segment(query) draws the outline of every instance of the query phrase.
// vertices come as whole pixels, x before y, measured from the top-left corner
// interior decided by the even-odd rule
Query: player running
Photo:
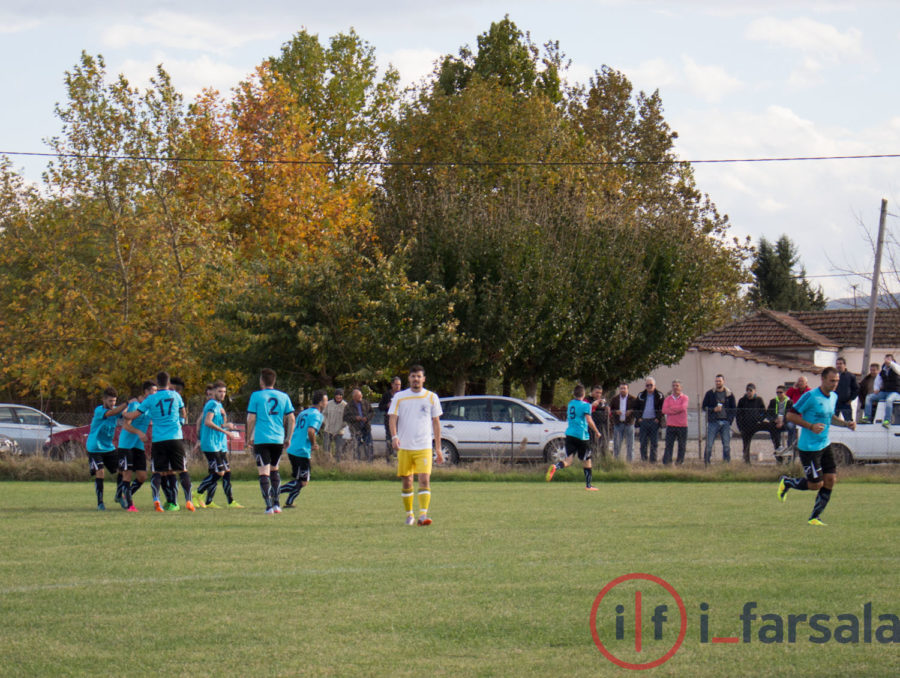
[[[113,443],[114,434],[122,412],[127,408],[127,402],[116,407],[117,393],[114,388],[109,387],[104,390],[102,398],[102,404],[97,407],[94,412],[86,445],[88,455],[90,472],[94,479],[98,510],[105,511],[105,505],[103,500],[104,486],[104,467],[121,470],[123,459],[118,453]]]
[[[825,526],[820,517],[830,499],[836,479],[836,464],[829,440],[830,425],[843,426],[855,431],[856,425],[854,421],[845,421],[834,414],[838,395],[834,392],[839,382],[839,374],[835,367],[827,367],[821,373],[821,387],[804,393],[786,414],[787,420],[801,428],[798,444],[798,451],[806,478],[781,477],[778,488],[778,499],[784,503],[788,489],[805,490],[818,490],[812,513],[808,521],[812,526]]]
[[[551,481],[556,471],[571,465],[576,454],[582,462],[587,491],[595,491],[599,489],[592,486],[592,467],[589,429],[600,439],[600,433],[591,416],[591,404],[584,401],[585,390],[583,385],[577,384],[573,390],[573,399],[567,404],[567,417],[568,423],[565,440],[566,458],[550,466],[547,471],[545,477],[546,481]]]
[[[323,412],[328,400],[324,390],[316,390],[312,396],[312,406],[302,411],[297,418],[297,423],[287,453],[292,466],[292,480],[282,486],[280,492],[289,493],[284,508],[294,508],[294,502],[301,491],[309,483],[311,467],[310,463],[311,451],[319,451],[316,436],[324,421]]]
[[[147,430],[150,423],[150,417],[144,414],[133,420],[122,418],[122,430],[119,435],[118,446],[118,451],[124,459],[124,469],[118,475],[116,501],[129,511],[136,512],[133,501],[133,495],[143,484],[146,480],[147,460],[145,445],[148,441]],[[155,382],[145,381],[142,385],[142,394],[127,403],[127,412],[133,412],[144,399],[158,390]]]
[[[209,474],[200,484],[197,489],[197,503],[202,508],[222,508],[213,502],[219,479],[221,477],[229,508],[244,508],[233,499],[230,467],[227,457],[228,448],[227,437],[237,438],[238,434],[234,429],[234,425],[226,420],[223,404],[227,391],[226,383],[220,380],[212,384],[210,390],[211,397],[205,405],[202,413],[199,440],[200,449],[207,461]],[[206,499],[202,498],[205,491],[207,494]]]
[[[443,463],[440,418],[443,410],[436,394],[423,388],[425,377],[424,367],[414,364],[410,369],[408,378],[409,388],[395,394],[389,408],[389,422],[392,446],[398,453],[398,475],[402,481],[401,495],[406,515],[406,525],[426,526],[433,523],[427,514],[430,503],[430,479],[433,449],[438,464]],[[418,490],[419,516],[416,522],[413,509],[413,473],[418,475],[419,492]]]
[[[287,442],[291,439],[295,422],[294,409],[288,395],[274,388],[276,381],[276,372],[266,367],[260,374],[260,390],[253,393],[249,401],[246,429],[248,442],[252,444],[259,475],[260,490],[266,505],[266,514],[277,514],[282,512],[280,505],[280,475],[278,469],[279,460]]]
[[[125,413],[124,417],[129,420],[137,419],[143,414],[149,414],[153,428],[153,439],[151,447],[153,470],[151,481],[155,496],[158,496],[163,470],[170,470],[173,475],[178,472],[185,495],[185,508],[193,512],[195,508],[192,502],[192,487],[187,467],[186,450],[183,439],[182,424],[185,420],[185,407],[181,396],[171,388],[170,378],[168,372],[160,372],[157,376],[158,391],[145,398],[134,411]],[[181,510],[172,494],[167,494],[168,503],[161,509],[158,498],[154,503],[155,510],[177,511]]]

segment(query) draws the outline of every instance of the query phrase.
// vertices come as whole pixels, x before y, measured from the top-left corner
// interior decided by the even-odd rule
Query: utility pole
[[[863,362],[860,373],[863,375],[867,374],[870,361],[874,332],[875,315],[879,296],[879,283],[881,272],[881,261],[883,249],[887,211],[887,200],[882,198],[879,227],[872,280],[872,286],[867,321],[866,336],[863,357]]]

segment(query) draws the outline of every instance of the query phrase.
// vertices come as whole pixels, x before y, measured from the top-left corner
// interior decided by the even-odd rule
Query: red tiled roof
[[[708,333],[695,340],[694,344],[698,346],[737,346],[745,349],[768,348],[789,348],[826,347],[838,348],[828,338],[812,330],[785,313],[763,310],[717,330]]]
[[[802,348],[820,348],[836,350],[847,347],[863,347],[865,340],[867,309],[847,309],[788,313],[763,310],[717,330],[705,334],[695,340],[694,345],[698,347],[723,346],[739,347],[743,349]],[[874,345],[889,347],[900,345],[900,309],[879,309],[876,314]]]
[[[837,310],[802,312],[797,312],[790,314],[806,326],[828,337],[840,347],[864,347],[868,309],[842,309]],[[892,347],[900,346],[900,309],[877,309],[875,319],[873,346]]]

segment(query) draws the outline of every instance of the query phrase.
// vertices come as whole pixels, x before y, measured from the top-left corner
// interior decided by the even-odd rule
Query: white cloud
[[[711,103],[717,103],[729,94],[741,88],[742,84],[740,80],[728,74],[722,67],[714,65],[700,65],[688,56],[682,56],[683,67],[688,86],[696,95]]]
[[[0,15],[0,34],[11,34],[29,31],[39,26],[41,22],[37,19],[21,18],[8,14],[4,13]]]
[[[749,39],[764,42],[809,54],[818,55],[831,61],[835,61],[841,58],[855,58],[863,55],[862,32],[855,28],[849,28],[843,33],[833,26],[806,18],[798,18],[790,20],[777,19],[773,17],[764,17],[751,22],[746,33]]]
[[[764,17],[751,22],[746,31],[746,37],[751,40],[765,42],[800,54],[800,61],[791,71],[789,82],[792,86],[806,87],[825,83],[824,71],[828,66],[848,61],[855,62],[861,61],[865,56],[862,39],[862,32],[855,28],[849,28],[843,32],[831,25],[804,18],[785,20],[768,17]]]
[[[644,61],[636,67],[627,67],[623,69],[637,90],[651,92],[657,89],[683,89],[707,102],[718,103],[728,95],[744,87],[743,83],[719,65],[702,65],[689,56],[682,55],[680,67],[660,58]]]
[[[565,73],[565,81],[570,85],[581,84],[587,86],[590,80],[594,75],[595,69],[588,66],[582,63],[573,62]]]
[[[215,61],[207,55],[202,55],[194,59],[185,60],[169,58],[158,52],[150,60],[127,60],[115,69],[110,69],[110,72],[123,73],[132,85],[143,88],[149,85],[150,78],[155,76],[157,64],[161,64],[170,75],[175,88],[182,93],[187,101],[191,101],[202,89],[211,88],[226,93],[249,75],[249,73],[224,62]]]
[[[437,51],[426,49],[400,49],[392,52],[377,52],[377,59],[383,71],[387,64],[392,64],[399,73],[402,85],[408,85],[416,83],[422,78],[430,74],[434,67],[434,62],[443,55]]]
[[[636,67],[622,69],[634,85],[635,89],[647,91],[653,91],[657,89],[676,84],[681,81],[681,77],[677,69],[663,58],[657,58],[642,62]]]
[[[227,26],[221,23],[213,23],[184,14],[167,11],[159,11],[145,16],[137,23],[115,24],[105,29],[102,34],[104,44],[113,48],[124,48],[136,45],[143,45],[203,51],[221,54],[255,40],[272,38],[279,33],[275,29],[254,30],[242,25]]]

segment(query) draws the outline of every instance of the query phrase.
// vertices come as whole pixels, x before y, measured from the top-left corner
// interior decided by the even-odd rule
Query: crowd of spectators
[[[662,464],[681,464],[684,460],[688,426],[689,397],[683,393],[680,380],[673,381],[669,392],[664,395],[659,392],[655,379],[647,377],[644,389],[637,396],[630,394],[628,384],[621,382],[616,393],[607,401],[600,386],[594,386],[587,400],[592,403],[592,417],[602,435],[593,442],[601,454],[610,453],[619,460],[623,441],[625,445],[625,461],[632,463],[635,433],[638,432],[640,461],[657,463],[660,432],[665,430]],[[760,432],[768,434],[777,460],[789,453],[797,438],[796,426],[787,420],[786,413],[810,388],[806,377],[801,375],[790,385],[779,385],[767,405],[754,383],[748,383],[742,396],[738,399],[727,385],[724,375],[715,376],[714,386],[705,393],[700,407],[706,419],[706,432],[703,458],[706,465],[711,462],[716,441],[721,443],[723,461],[730,462],[733,426],[741,436],[743,462],[750,464],[752,439]],[[852,420],[854,402],[859,422],[866,423],[873,421],[873,408],[880,402],[885,402],[885,414],[881,425],[890,428],[893,403],[900,400],[900,366],[889,353],[882,364],[872,363],[866,376],[859,380],[847,368],[845,358],[839,357],[836,362],[839,378],[835,414],[847,421]]]

